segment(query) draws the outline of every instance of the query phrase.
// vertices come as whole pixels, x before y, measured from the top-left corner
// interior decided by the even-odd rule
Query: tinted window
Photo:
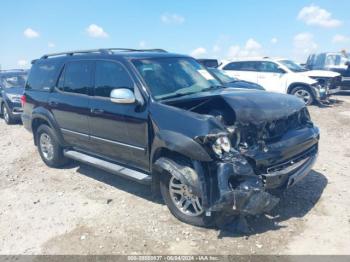
[[[234,62],[230,63],[223,67],[224,70],[242,70],[240,69],[241,67],[241,62]]]
[[[66,92],[81,94],[87,94],[89,87],[91,87],[93,67],[93,62],[89,61],[78,61],[76,62],[71,62],[67,64],[59,82],[59,86],[63,86],[63,90]]]
[[[246,62],[241,62],[241,69],[239,70],[244,71],[255,71],[259,70],[257,69],[259,62],[251,61],[244,61]]]
[[[33,65],[30,71],[28,79],[26,86],[27,89],[40,90],[44,90],[48,91],[51,88],[55,86],[57,78],[57,72],[60,66],[60,65],[54,62],[48,61],[42,62],[38,61],[33,64]]]
[[[243,71],[257,71],[257,62],[251,61],[244,61],[240,62],[233,62],[227,65],[222,69],[226,70],[230,70]]]
[[[118,88],[132,88],[133,84],[128,73],[122,65],[118,63],[113,62],[101,61],[96,62],[95,85],[95,96],[110,97],[111,90]]]
[[[0,86],[3,88],[22,87],[22,89],[25,85],[26,79],[27,79],[27,75],[25,74],[9,74],[11,75],[6,75],[1,78],[0,79]]]
[[[266,72],[277,73],[281,72],[281,69],[280,71],[277,64],[272,62],[267,62],[267,61],[265,62],[258,62],[258,71],[262,72]]]

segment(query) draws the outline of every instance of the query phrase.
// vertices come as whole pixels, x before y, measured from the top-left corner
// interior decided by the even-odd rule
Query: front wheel
[[[308,88],[301,86],[297,87],[296,87],[291,91],[291,95],[292,94],[296,96],[304,101],[305,105],[309,105],[313,104],[314,100],[313,94],[311,92]]]
[[[214,220],[214,216],[206,216],[204,210],[202,206],[202,200],[191,192],[190,188],[174,176],[170,174],[162,174],[160,181],[160,190],[163,198],[170,211],[176,218],[185,223],[190,224],[196,226],[207,227],[212,225]]]

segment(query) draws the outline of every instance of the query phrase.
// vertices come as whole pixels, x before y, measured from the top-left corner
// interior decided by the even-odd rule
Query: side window
[[[237,71],[241,70],[241,63],[239,62],[233,62],[228,64],[224,67],[222,68],[225,70],[237,70]]]
[[[121,64],[117,62],[101,61],[97,61],[96,63],[95,82],[95,86],[94,95],[102,97],[110,97],[111,90],[118,88],[128,88],[133,89],[133,83],[128,73],[125,68]]]
[[[92,85],[93,61],[77,61],[75,62],[71,62],[66,65],[64,71],[59,80],[58,87],[65,92],[71,93],[82,94],[88,94],[88,90]]]
[[[280,71],[277,64],[272,62],[260,62],[258,68],[260,72],[275,73],[280,73]]]
[[[257,69],[259,62],[251,61],[245,61],[247,62],[242,62],[241,69],[243,71],[257,71]]]
[[[45,91],[49,91],[51,89],[50,88],[54,87],[56,83],[58,70],[60,66],[60,64],[54,62],[48,61],[40,62],[42,61],[38,61],[33,64],[33,65],[30,71],[27,83],[26,84],[26,89],[35,90]]]

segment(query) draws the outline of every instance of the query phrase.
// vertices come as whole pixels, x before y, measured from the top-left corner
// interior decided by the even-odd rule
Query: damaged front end
[[[156,164],[169,172],[185,183],[195,194],[201,198],[203,207],[206,212],[228,211],[232,213],[243,215],[256,215],[268,212],[274,208],[279,201],[278,197],[271,193],[273,189],[285,189],[295,184],[309,173],[317,157],[319,134],[319,129],[312,124],[308,111],[303,105],[299,107],[289,104],[290,108],[284,112],[271,110],[277,117],[273,117],[272,113],[268,114],[266,110],[261,112],[261,118],[248,107],[241,106],[239,111],[235,109],[229,99],[217,100],[211,98],[209,104],[205,101],[196,101],[195,106],[189,102],[175,105],[196,113],[214,116],[222,125],[222,129],[214,129],[209,134],[195,137],[194,140],[205,148],[213,161],[193,161],[192,168],[182,168],[181,164],[165,158],[159,159]],[[231,119],[234,114],[236,119]]]

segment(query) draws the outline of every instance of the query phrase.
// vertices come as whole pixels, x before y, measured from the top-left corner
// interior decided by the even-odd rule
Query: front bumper
[[[253,156],[258,157],[253,161],[247,161],[252,155],[246,157],[237,152],[231,159],[231,161],[217,163],[218,194],[217,199],[210,207],[208,211],[218,211],[229,210],[236,213],[246,215],[255,215],[268,212],[276,206],[279,201],[277,197],[268,192],[272,189],[286,189],[294,185],[303,179],[311,170],[317,158],[318,150],[319,130],[314,127],[299,134],[293,133],[292,137],[288,137],[270,146],[271,153],[260,152]]]

